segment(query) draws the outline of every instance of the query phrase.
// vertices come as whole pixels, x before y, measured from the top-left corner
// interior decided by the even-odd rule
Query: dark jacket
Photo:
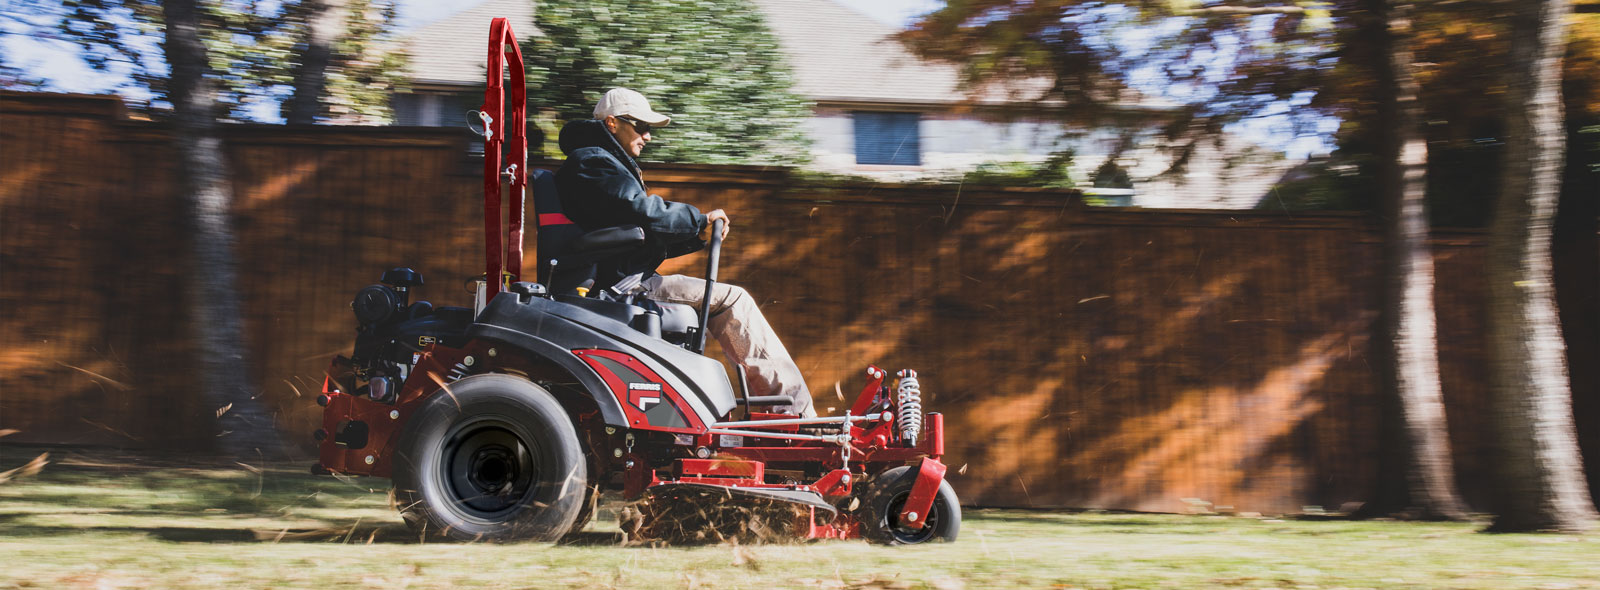
[[[565,215],[586,232],[610,227],[636,225],[644,229],[646,241],[642,251],[626,259],[601,264],[596,276],[595,288],[603,288],[632,273],[651,273],[666,259],[694,252],[703,248],[705,243],[697,237],[707,223],[705,215],[692,205],[668,201],[647,192],[638,165],[598,120],[579,120],[566,123],[560,134],[560,146],[567,158],[555,175],[558,195]]]

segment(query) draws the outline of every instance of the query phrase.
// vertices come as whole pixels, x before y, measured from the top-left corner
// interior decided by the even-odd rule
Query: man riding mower
[[[486,273],[473,307],[439,307],[409,300],[409,289],[424,282],[418,273],[399,267],[358,292],[352,304],[359,326],[353,355],[334,358],[318,402],[326,407],[319,431],[321,468],[337,473],[390,477],[403,518],[418,531],[463,540],[556,540],[587,525],[601,489],[620,489],[625,500],[638,502],[629,531],[646,538],[695,538],[700,526],[730,533],[727,513],[749,517],[731,524],[733,535],[755,528],[801,538],[866,538],[875,542],[906,544],[955,539],[960,527],[960,505],[945,476],[942,415],[923,412],[917,373],[866,368],[867,383],[844,416],[813,417],[789,385],[749,393],[745,365],[736,362],[738,395],[722,364],[702,355],[717,300],[717,271],[726,216],[709,216],[706,275],[698,309],[640,288],[649,273],[630,265],[662,253],[645,228],[625,225],[584,232],[563,207],[556,174],[526,170],[525,93],[521,55],[506,19],[493,19],[488,55],[488,87],[484,104]],[[524,196],[531,189],[538,220],[538,282],[521,282]],[[508,195],[508,219],[502,219],[502,191]]]

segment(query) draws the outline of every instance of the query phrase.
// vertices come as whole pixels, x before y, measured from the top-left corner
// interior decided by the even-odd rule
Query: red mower
[[[639,538],[712,540],[734,537],[863,538],[882,543],[909,544],[956,539],[962,517],[957,497],[944,476],[942,415],[923,412],[917,373],[866,367],[867,384],[844,416],[802,418],[761,411],[788,398],[748,396],[740,370],[738,396],[722,364],[703,355],[708,310],[664,303],[650,305],[615,288],[591,292],[582,285],[597,261],[628,254],[645,240],[640,227],[617,227],[584,233],[562,215],[550,172],[526,170],[525,91],[521,55],[506,19],[493,19],[488,50],[488,85],[483,108],[486,274],[473,307],[439,307],[409,300],[408,290],[424,280],[412,269],[396,268],[358,292],[351,305],[360,324],[352,356],[334,358],[318,402],[325,407],[320,440],[320,468],[336,473],[391,478],[402,515],[416,530],[462,540],[556,540],[587,525],[601,490],[619,489],[632,506],[624,512],[623,529]],[[538,282],[521,282],[524,196],[532,189],[538,224]],[[718,227],[708,248],[706,300],[716,279],[721,242]],[[502,191],[507,193],[510,219],[501,219]]]

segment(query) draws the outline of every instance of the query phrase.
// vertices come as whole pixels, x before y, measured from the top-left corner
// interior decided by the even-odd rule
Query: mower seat
[[[574,294],[576,289],[594,279],[597,262],[615,256],[624,255],[643,244],[645,237],[642,229],[636,226],[619,226],[586,232],[563,214],[552,172],[545,170],[532,170],[530,180],[537,223],[537,281],[546,286],[550,294]]]
[[[620,226],[585,232],[563,213],[552,171],[535,169],[531,171],[530,183],[537,222],[537,277],[551,295],[576,295],[577,288],[591,282],[595,277],[598,262],[614,256],[625,255],[643,243],[645,238],[642,228],[635,226]],[[673,303],[655,302],[645,308],[660,315],[659,331],[655,328],[656,322],[637,322],[636,326],[645,333],[679,343],[688,342],[687,335],[699,326],[698,312],[691,306]],[[614,315],[626,323],[637,313],[618,309]]]

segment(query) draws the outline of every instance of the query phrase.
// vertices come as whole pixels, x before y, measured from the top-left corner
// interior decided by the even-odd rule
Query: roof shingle
[[[789,57],[789,65],[795,76],[798,93],[814,101],[937,103],[961,102],[965,97],[958,87],[959,72],[952,66],[927,62],[916,58],[893,37],[897,30],[830,0],[754,0],[765,15],[768,25]]]
[[[533,23],[534,9],[533,0],[487,0],[441,20],[420,27],[400,37],[400,42],[407,52],[411,77],[414,84],[467,85],[481,86],[484,82],[489,24],[494,17],[508,17],[514,32],[523,39],[536,35],[537,31]]]

